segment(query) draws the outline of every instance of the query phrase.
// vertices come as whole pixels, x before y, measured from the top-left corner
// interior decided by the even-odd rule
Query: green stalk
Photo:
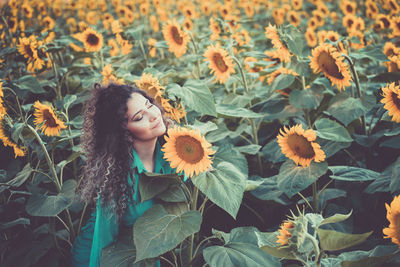
[[[319,197],[317,193],[317,181],[316,181],[312,184],[313,200],[314,212],[317,213],[318,213],[318,199]]]
[[[311,235],[309,233],[305,233],[305,237],[307,237],[312,243],[314,247],[316,262],[316,267],[320,267],[321,265],[320,266],[320,261],[318,260],[320,257],[320,251],[318,243],[316,239],[317,238],[315,238]]]
[[[247,81],[244,74],[243,69],[239,61],[236,57],[232,56],[232,58],[235,62],[237,65],[239,69],[245,90],[246,93],[249,94],[248,85],[247,86]]]
[[[198,57],[199,56],[198,52],[198,48],[197,45],[194,40],[192,33],[190,31],[186,31],[190,36],[191,41],[193,45],[195,54],[197,58],[196,63],[198,77],[200,80],[201,75],[200,68],[200,61]]]
[[[139,46],[144,58],[146,63],[146,68],[148,65],[148,58],[146,53],[145,52],[145,51],[142,40],[139,40]]]
[[[258,132],[255,123],[255,119],[253,118],[251,118],[249,119],[251,124],[253,137],[254,143],[254,144],[259,145],[258,134]],[[262,162],[261,158],[260,153],[257,153],[257,157],[260,173],[261,176],[263,173],[263,169]]]
[[[351,59],[348,55],[343,54],[346,59],[349,63],[350,67],[356,87],[359,99],[360,98],[362,97],[361,89],[360,87],[358,74],[355,68],[354,62]],[[362,115],[361,118],[363,129],[365,136],[367,133],[366,126],[365,115]]]
[[[189,245],[188,252],[189,267],[192,266],[191,263],[193,250],[194,240],[194,235],[196,234],[192,234],[190,237],[190,241]],[[192,205],[191,210],[197,210],[197,202],[199,191],[200,190],[196,187],[194,187],[194,189],[192,201]]]
[[[62,99],[60,83],[59,82],[59,78],[57,69],[55,61],[55,59],[52,53],[49,53],[50,59],[51,59],[52,67],[55,77],[57,85],[56,86],[56,91],[57,97],[60,101]]]

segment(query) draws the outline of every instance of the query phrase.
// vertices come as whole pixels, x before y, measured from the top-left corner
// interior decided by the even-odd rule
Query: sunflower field
[[[147,173],[139,191],[144,199],[157,199],[158,203],[142,216],[111,245],[103,249],[100,266],[153,266],[158,261],[164,266],[318,266],[400,266],[400,4],[396,0],[112,0],[8,0],[0,3],[0,147],[0,266],[70,266],[72,244],[89,218],[94,206],[79,202],[76,191],[80,182],[80,171],[85,162],[85,153],[80,144],[84,108],[95,83],[132,84],[144,90],[164,108],[166,116],[180,126],[169,133],[170,146],[163,147],[173,166],[186,173],[188,180],[183,182],[181,174],[171,175]],[[182,162],[173,162],[180,155]]]

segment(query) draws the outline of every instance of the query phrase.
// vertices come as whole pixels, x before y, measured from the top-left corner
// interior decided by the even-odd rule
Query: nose
[[[152,122],[157,119],[157,118],[156,114],[154,114],[151,112],[149,112],[149,118],[150,122]]]

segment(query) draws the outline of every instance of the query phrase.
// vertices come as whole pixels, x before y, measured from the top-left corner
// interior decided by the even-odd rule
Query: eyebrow
[[[133,120],[136,115],[142,111],[142,109],[138,111],[131,117],[131,120]],[[149,102],[149,101],[147,98],[145,104],[146,106]]]

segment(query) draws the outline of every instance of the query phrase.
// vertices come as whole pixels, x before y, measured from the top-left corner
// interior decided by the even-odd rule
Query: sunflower
[[[395,196],[393,200],[390,205],[390,207],[386,202],[385,204],[387,212],[387,219],[390,223],[388,227],[383,229],[384,238],[391,238],[392,242],[396,244],[400,247],[400,223],[399,225],[400,219],[400,198],[399,196]]]
[[[391,27],[392,22],[388,15],[382,14],[378,14],[376,18],[376,22],[381,22],[383,24],[383,28],[386,29],[392,28]]]
[[[196,16],[195,6],[190,4],[189,5],[185,5],[183,8],[183,13],[185,17],[191,20],[192,20],[197,17]]]
[[[0,140],[2,140],[4,146],[8,146],[13,148],[14,152],[15,158],[19,156],[22,157],[26,154],[26,148],[22,147],[21,149],[11,138],[11,136],[10,127],[4,118],[5,117],[0,116]]]
[[[398,36],[396,37],[400,36],[400,16],[393,16],[391,22],[391,27],[393,36]]]
[[[112,56],[113,57],[118,55],[120,51],[120,50],[117,43],[115,39],[109,39],[108,42],[108,46],[110,46],[111,47],[110,52],[110,56]]]
[[[325,17],[329,15],[330,12],[329,9],[324,3],[320,2],[317,7],[318,10],[323,14],[324,14]]]
[[[200,9],[205,16],[209,16],[211,13],[211,7],[210,9],[211,3],[207,1],[202,1],[200,5]]]
[[[41,104],[38,100],[34,104],[35,111],[33,115],[34,115],[35,119],[34,122],[37,127],[42,130],[42,134],[44,132],[45,135],[50,136],[60,135],[60,130],[65,129],[66,127],[62,121],[58,119],[54,112],[53,108],[50,106],[45,104]]]
[[[297,10],[301,9],[301,8],[303,4],[303,0],[292,0],[292,5],[293,9]]]
[[[235,32],[236,33],[232,34],[232,39],[234,39],[237,43],[238,46],[242,46],[250,44],[251,38],[247,30],[243,29],[243,30]]]
[[[33,10],[31,6],[27,3],[25,3],[21,6],[22,14],[27,18],[32,18],[33,14]]]
[[[341,6],[341,8],[343,12],[345,15],[350,14],[355,15],[356,13],[357,4],[355,2],[344,0],[346,1],[342,1]]]
[[[315,33],[313,29],[308,28],[305,34],[305,36],[308,46],[313,47],[315,47],[317,44],[317,38]]]
[[[34,59],[38,58],[38,50],[37,52],[38,43],[35,36],[31,35],[30,37],[23,37],[19,38],[19,44],[17,45],[18,51],[19,53],[29,60],[36,60]]]
[[[149,12],[150,4],[146,2],[144,2],[140,4],[139,9],[142,16],[146,16],[148,13]]]
[[[290,11],[289,12],[287,16],[289,22],[295,27],[296,27],[300,24],[300,20],[299,16],[296,11],[292,11],[294,10]]]
[[[281,229],[277,230],[279,231],[279,235],[277,236],[277,240],[276,242],[280,244],[282,246],[284,246],[288,244],[289,240],[292,236],[292,235],[290,231],[294,228],[294,223],[290,221],[286,221],[281,224]]]
[[[355,37],[358,41],[359,43],[354,42],[350,42],[350,47],[354,48],[355,49],[360,49],[364,47],[365,45],[364,34],[362,32],[358,31],[354,31],[349,34],[349,38],[353,38]]]
[[[53,29],[55,27],[55,23],[53,19],[49,16],[45,16],[47,17],[44,17],[42,21],[44,25],[44,29],[41,31],[47,31]]]
[[[153,75],[149,73],[143,73],[139,80],[135,80],[135,82],[136,86],[147,93],[149,95],[154,98],[160,97],[162,96],[165,89],[161,84],[160,86],[159,80],[155,77],[151,76]]]
[[[7,20],[7,24],[9,29],[11,33],[15,33],[17,31],[18,25],[17,19],[13,17],[9,17]]]
[[[102,84],[107,84],[112,83],[121,84],[124,82],[123,79],[118,79],[113,73],[112,65],[111,64],[107,64],[103,69],[101,73],[103,77]]]
[[[247,3],[244,6],[244,10],[246,14],[247,17],[250,18],[254,16],[254,3],[249,3],[251,2]]]
[[[186,53],[187,49],[187,45],[189,41],[189,35],[185,32],[182,30],[180,26],[176,20],[169,20],[163,27],[162,31],[164,38],[166,41],[169,47],[169,51],[174,53],[177,58],[181,57],[182,55]]]
[[[311,129],[307,130],[303,129],[302,125],[298,124],[289,129],[285,127],[281,130],[277,137],[279,146],[280,146],[283,154],[287,157],[292,160],[298,165],[300,165],[304,167],[309,166],[312,160],[316,162],[321,162],[325,160],[325,154],[318,143],[314,142],[316,138],[316,132]]]
[[[355,23],[357,19],[357,17],[351,14],[348,14],[343,17],[342,22],[343,26],[346,27],[347,31],[350,32],[352,31]]]
[[[284,22],[285,14],[286,14],[284,9],[282,8],[276,8],[272,11],[272,15],[274,19],[276,24],[278,25],[282,25]]]
[[[157,16],[152,15],[149,17],[149,21],[151,26],[153,30],[153,32],[159,32],[160,28],[158,21],[159,20],[155,17]]]
[[[339,40],[340,36],[340,34],[338,32],[334,31],[327,31],[325,35],[325,39],[329,39],[332,42],[337,42]],[[324,41],[323,39],[322,43]]]
[[[276,26],[269,25],[265,30],[266,37],[270,39],[275,49],[276,48],[278,50],[278,54],[281,61],[284,62],[290,62],[291,54],[287,47],[282,43],[279,36],[277,31]]]
[[[322,71],[327,78],[331,80],[332,86],[336,85],[340,91],[341,90],[350,85],[351,76],[348,67],[348,65],[344,63],[343,58],[338,51],[333,45],[327,44],[322,44],[312,50],[312,56],[309,56],[310,60],[311,60],[310,65],[314,72],[314,73],[318,73]]]
[[[100,51],[103,46],[103,36],[91,28],[88,28],[81,33],[77,35],[78,39],[83,43],[86,51],[89,52],[96,52]]]
[[[156,57],[157,50],[156,46],[157,40],[153,38],[149,38],[148,40],[149,52],[150,56],[154,58],[155,57]]]
[[[388,57],[395,56],[400,54],[400,50],[396,45],[391,42],[386,42],[383,48],[383,53]]]
[[[310,30],[315,30],[318,26],[318,22],[316,18],[314,17],[310,18],[308,21],[308,25],[307,30],[312,29]]]
[[[186,116],[186,113],[181,103],[179,103],[176,108],[172,106],[171,105],[172,109],[170,112],[166,112],[166,116],[170,117],[171,119],[176,121],[176,122],[180,123],[180,120]]]
[[[185,18],[184,22],[183,23],[184,28],[189,31],[192,31],[194,26],[193,27],[193,23],[190,18]]]
[[[210,21],[209,27],[212,33],[212,35],[210,37],[211,40],[216,40],[220,37],[221,29],[219,23],[212,18],[210,18],[209,23]]]
[[[392,116],[392,121],[399,123],[400,123],[400,87],[398,84],[396,87],[395,83],[391,83],[384,87],[382,88],[383,94],[382,93],[383,98],[380,102],[385,104],[384,107],[388,112],[389,115]]]
[[[209,61],[209,67],[216,77],[216,80],[221,83],[225,83],[228,78],[230,77],[231,73],[235,73],[233,62],[232,58],[231,58],[226,50],[222,48],[217,44],[216,46],[212,45],[208,46],[203,56],[207,58],[203,61]]]
[[[316,18],[317,24],[317,26],[321,27],[322,26],[325,24],[325,14],[323,13],[319,10],[313,10],[312,13],[313,17]]]
[[[199,131],[178,127],[168,129],[167,137],[165,136],[166,143],[163,145],[162,150],[164,153],[164,158],[169,161],[172,168],[177,168],[177,172],[184,172],[186,176],[191,177],[207,170],[211,167],[212,159],[209,157],[216,152],[211,149],[211,144],[201,135]]]
[[[371,17],[367,16],[370,18],[375,18],[378,13],[379,13],[379,9],[377,5],[375,0],[367,0],[365,6],[366,4],[367,9],[366,10],[367,15],[368,13],[372,16]]]
[[[388,72],[399,72],[400,70],[400,55],[390,56],[389,59],[391,61],[385,62],[382,64],[388,68]]]

